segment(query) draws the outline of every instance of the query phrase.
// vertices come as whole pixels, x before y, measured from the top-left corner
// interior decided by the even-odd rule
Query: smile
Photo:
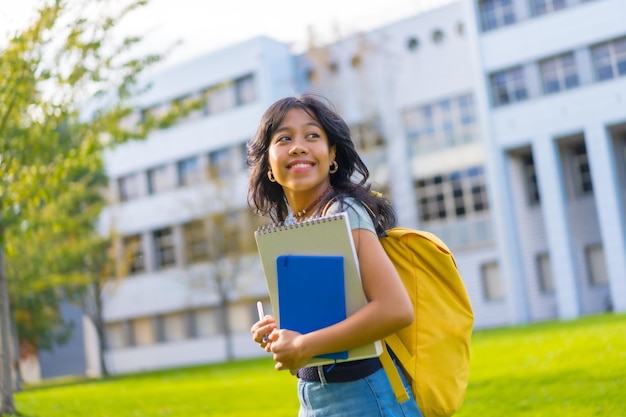
[[[314,165],[313,163],[299,162],[289,165],[290,170],[291,169],[303,169],[311,167]]]

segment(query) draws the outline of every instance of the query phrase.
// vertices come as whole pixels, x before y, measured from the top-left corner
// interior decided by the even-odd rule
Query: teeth
[[[300,164],[296,164],[292,165],[292,168],[300,168],[309,167],[310,165],[311,164],[301,163]]]

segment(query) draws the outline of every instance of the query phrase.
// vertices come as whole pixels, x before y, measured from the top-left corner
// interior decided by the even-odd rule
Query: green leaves
[[[17,325],[19,338],[39,348],[49,349],[66,338],[69,330],[60,317],[59,306],[64,301],[81,301],[86,287],[95,283],[100,288],[108,277],[107,241],[95,231],[94,226],[105,202],[102,191],[107,185],[102,159],[105,148],[133,139],[143,138],[153,129],[169,126],[193,107],[193,103],[178,106],[157,119],[139,120],[129,126],[119,122],[133,114],[132,101],[148,87],[139,83],[140,75],[148,68],[165,58],[161,54],[141,56],[132,50],[141,42],[141,36],[130,35],[121,39],[113,31],[127,14],[146,4],[146,1],[112,1],[86,2],[51,0],[46,1],[30,25],[15,35],[0,53],[0,250],[5,250],[10,299]]]

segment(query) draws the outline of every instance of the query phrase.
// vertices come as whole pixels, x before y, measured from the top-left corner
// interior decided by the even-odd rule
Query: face
[[[269,164],[277,183],[283,187],[287,199],[296,198],[308,198],[311,194],[317,196],[330,182],[330,164],[335,158],[335,147],[329,147],[327,136],[319,122],[302,109],[295,108],[288,111],[283,121],[270,138],[269,157]]]

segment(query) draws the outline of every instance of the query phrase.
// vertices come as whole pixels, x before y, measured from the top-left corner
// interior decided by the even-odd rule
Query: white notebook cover
[[[291,225],[268,225],[260,228],[254,233],[263,267],[274,315],[278,322],[280,315],[280,306],[278,302],[277,268],[276,261],[279,256],[286,255],[342,256],[344,260],[344,277],[346,304],[346,316],[353,314],[367,303],[363,290],[360,275],[359,267],[347,213],[340,213],[335,215],[313,219]],[[382,353],[381,341],[377,341],[348,351],[348,359],[335,361],[340,362],[376,357]],[[315,366],[336,362],[332,359],[315,357],[306,366]],[[303,314],[315,314],[314,312],[303,312]],[[320,299],[320,309],[324,304]]]

